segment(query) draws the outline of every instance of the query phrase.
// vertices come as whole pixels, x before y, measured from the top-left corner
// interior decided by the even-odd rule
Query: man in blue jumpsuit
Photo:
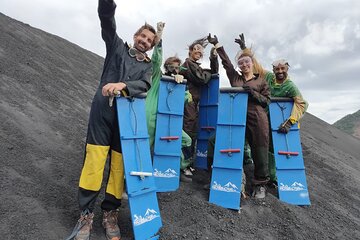
[[[120,240],[120,230],[117,223],[118,214],[117,210],[121,203],[121,198],[124,186],[124,174],[116,109],[116,101],[110,108],[109,98],[119,92],[132,96],[148,91],[151,85],[152,66],[151,61],[146,52],[154,47],[156,36],[156,31],[152,26],[145,24],[135,33],[133,38],[134,44],[131,46],[123,41],[116,33],[116,25],[114,16],[116,5],[113,0],[99,0],[98,12],[101,24],[102,33],[102,37],[106,45],[106,55],[100,83],[92,102],[89,120],[84,163],[79,182],[79,193],[78,198],[81,211],[81,215],[75,228],[73,234],[74,239],[89,239],[92,226],[94,205],[100,190],[103,178],[103,173],[108,155],[110,155],[110,165],[108,178],[106,181],[106,187],[105,198],[101,204],[101,208],[104,212],[103,219],[103,225],[105,229],[107,239]]]

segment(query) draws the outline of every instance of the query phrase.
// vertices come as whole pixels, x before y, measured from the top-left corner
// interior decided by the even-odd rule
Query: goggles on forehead
[[[277,60],[272,63],[272,66],[275,67],[279,66],[280,65],[287,65],[289,68],[290,66],[286,60],[282,59],[279,60]]]
[[[128,51],[129,55],[129,56],[134,58],[135,57],[137,61],[141,62],[144,61],[149,62],[149,60],[147,56],[143,53],[136,49],[137,48],[130,47]]]
[[[248,64],[252,62],[251,58],[249,56],[246,56],[239,58],[237,63],[238,63],[239,66],[246,64]]]

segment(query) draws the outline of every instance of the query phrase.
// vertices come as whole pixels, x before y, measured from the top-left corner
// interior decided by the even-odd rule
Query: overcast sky
[[[287,59],[290,65],[289,75],[298,87],[309,104],[309,112],[331,124],[341,118],[360,109],[360,0],[246,0],[198,0],[194,1],[172,0],[128,1],[116,1],[118,6],[116,11],[117,31],[119,36],[131,43],[133,34],[145,21],[155,26],[158,21],[164,21],[166,24],[163,36],[164,58],[177,54],[183,60],[187,55],[187,46],[194,40],[210,33],[217,35],[232,60],[235,56],[239,48],[233,41],[243,31],[248,46],[252,46],[257,58],[263,66],[270,70],[272,61],[281,58]],[[97,15],[97,0],[63,0],[59,1],[39,0],[0,0],[0,11],[8,16],[64,38],[104,57],[105,47],[100,35],[100,27]],[[207,47],[203,63],[204,68],[209,66],[208,59],[210,47]],[[221,86],[229,86],[228,81],[223,71],[221,71]]]

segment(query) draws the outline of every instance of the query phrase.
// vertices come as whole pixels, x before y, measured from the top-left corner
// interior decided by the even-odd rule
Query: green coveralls
[[[152,61],[152,85],[150,89],[147,94],[146,103],[146,115],[150,146],[151,152],[153,153],[155,135],[156,127],[156,123],[158,103],[160,81],[162,74],[161,70],[162,58],[162,39],[154,48],[151,61]],[[182,130],[182,148],[191,147],[191,138]],[[189,158],[190,156],[185,159],[183,152],[181,154],[181,159],[180,163],[181,169],[183,169],[189,166],[191,161]],[[185,97],[185,101],[189,100],[189,94],[190,93],[186,92]]]
[[[308,104],[303,98],[299,90],[294,83],[288,78],[281,84],[276,83],[276,79],[274,73],[268,71],[265,75],[265,79],[266,79],[270,88],[271,97],[286,97],[294,99],[294,105],[291,114],[289,118],[292,123],[297,123],[301,118],[307,109]],[[272,139],[270,136],[269,157],[269,167],[270,181],[277,182],[276,173],[276,169]]]

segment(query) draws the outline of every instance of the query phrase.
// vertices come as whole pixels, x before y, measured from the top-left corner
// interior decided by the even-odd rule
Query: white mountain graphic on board
[[[234,184],[230,182],[227,183],[223,186],[215,181],[214,181],[211,187],[214,190],[228,192],[241,193],[238,191],[238,187]]]
[[[154,209],[150,209],[148,208],[145,213],[144,217],[140,215],[141,216],[134,214],[134,226],[138,226],[147,222],[149,222],[158,217],[160,217]]]

